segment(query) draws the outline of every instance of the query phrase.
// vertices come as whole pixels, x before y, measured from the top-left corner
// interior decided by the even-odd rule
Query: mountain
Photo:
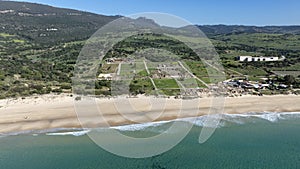
[[[24,96],[35,94],[70,92],[74,68],[79,54],[87,39],[104,25],[122,16],[107,16],[69,9],[59,8],[39,4],[22,2],[0,1],[0,98]],[[225,67],[236,70],[240,70],[246,74],[250,72],[255,78],[263,74],[272,70],[300,70],[299,64],[300,58],[300,26],[264,26],[266,27],[234,25],[229,26],[225,25],[196,25],[210,38],[220,56]],[[158,48],[168,50],[188,60],[191,65],[196,61],[191,50],[180,43],[168,38],[155,34],[150,34],[139,37],[129,38],[125,41],[116,45],[113,52],[107,53],[114,57],[127,56],[138,50],[152,48]],[[149,28],[166,31],[175,34],[179,31],[187,36],[195,36],[198,32],[191,26],[187,26],[179,29],[166,27],[161,27],[151,19],[141,17],[135,20],[128,18],[122,19],[123,23],[114,27],[117,28],[131,28],[133,23],[140,28]],[[273,63],[262,65],[262,67],[250,65],[241,65],[241,63],[234,61],[234,57],[241,53],[248,55],[261,55],[261,54],[273,56],[282,55],[286,56],[286,61]],[[199,73],[203,70],[199,64],[192,65],[193,68],[200,67],[193,73]],[[99,83],[98,88],[100,92],[103,86],[108,85]],[[103,92],[107,92],[107,88],[103,88]],[[244,71],[245,66],[249,66]],[[140,86],[136,84],[132,86]]]
[[[49,45],[61,42],[65,42],[77,40],[85,40],[101,27],[109,22],[121,17],[122,16],[108,16],[102,15],[70,9],[52,7],[52,6],[24,2],[0,1],[0,32],[17,35],[31,41],[38,43]],[[224,25],[197,25],[203,32],[209,36],[212,36],[220,34],[247,33],[267,33],[300,34],[300,26],[267,26],[263,27],[253,26],[231,25],[232,26]],[[151,25],[157,26],[152,22],[154,21],[143,18],[143,22],[147,22]]]
[[[262,27],[257,26],[253,26],[233,25],[197,25],[202,31],[208,35],[227,34],[249,33],[262,33],[289,34],[300,34],[300,26],[260,26]]]
[[[51,6],[32,3],[20,2],[4,1],[0,1],[0,32],[3,32],[11,34],[15,34],[30,40],[40,43],[46,44],[50,44],[58,42],[64,42],[76,40],[81,40],[86,39],[94,33],[98,29],[105,24],[111,21],[120,17],[121,16],[107,16],[101,15],[69,9],[51,7]]]

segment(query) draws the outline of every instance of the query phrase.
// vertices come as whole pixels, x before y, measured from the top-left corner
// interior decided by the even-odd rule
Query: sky
[[[126,16],[138,13],[149,12],[159,12],[171,14],[187,20],[189,23],[203,25],[223,24],[230,25],[255,25],[259,26],[272,25],[300,25],[300,0],[18,0],[21,1],[32,2],[45,4],[57,7],[71,8],[105,15],[119,15]]]

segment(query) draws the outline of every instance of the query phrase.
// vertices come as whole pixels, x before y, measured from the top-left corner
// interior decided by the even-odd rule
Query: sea
[[[162,132],[174,121],[165,121],[160,123],[129,125],[100,130],[92,129],[59,129],[44,131],[31,131],[20,133],[12,133],[0,136],[0,169],[300,169],[300,113],[296,112],[292,113],[278,113],[266,112],[264,113],[251,113],[240,115],[234,115],[224,114],[220,115],[222,118],[215,131],[207,141],[201,144],[199,142],[199,135],[203,127],[203,121],[211,116],[203,116],[192,119],[190,118],[181,120],[182,125],[193,123],[193,127],[184,139],[174,147],[168,151],[161,154],[146,158],[132,158],[122,157],[111,153],[94,143],[92,139],[87,135],[91,132],[96,132],[100,135],[108,130],[115,130],[132,137],[147,137]]]

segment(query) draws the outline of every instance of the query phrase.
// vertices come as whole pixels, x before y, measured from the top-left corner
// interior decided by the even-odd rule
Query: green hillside
[[[121,16],[107,16],[74,10],[58,8],[44,5],[20,2],[0,1],[0,98],[22,96],[26,96],[34,94],[43,94],[53,92],[71,92],[71,79],[73,75],[73,69],[80,51],[84,45],[85,41],[97,30],[103,25]],[[294,26],[262,27],[248,26],[208,25],[199,27],[210,38],[221,58],[228,79],[237,76],[246,75],[251,79],[259,81],[261,77],[276,77],[278,81],[284,81],[284,77],[281,77],[282,71],[294,71],[291,73],[295,79],[292,83],[295,87],[299,86],[299,77],[297,71],[300,71],[300,26]],[[156,35],[145,35],[138,38],[130,38],[118,44],[106,57],[126,57],[138,49],[159,47],[174,53],[181,57],[190,68],[193,74],[200,78],[206,83],[210,83],[202,63],[195,57],[194,53],[183,44],[168,38]],[[279,56],[284,55],[287,60],[267,63],[243,63],[235,61],[235,57],[240,55],[265,56]],[[143,91],[148,91],[153,88],[148,79],[144,82],[138,79],[131,86],[135,88],[132,92],[138,94],[140,90],[139,86],[144,87]],[[99,82],[97,88],[107,94],[109,82]],[[150,21],[144,20],[153,26],[158,26]],[[159,61],[159,58],[151,58],[152,60]],[[200,84],[201,88],[206,86],[204,84]],[[173,94],[169,90],[168,93]]]

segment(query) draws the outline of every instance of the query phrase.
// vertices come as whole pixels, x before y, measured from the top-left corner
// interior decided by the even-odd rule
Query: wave
[[[56,128],[52,129],[36,130],[29,130],[23,131],[13,132],[2,134],[0,134],[0,138],[3,137],[11,136],[26,135],[38,136],[42,134],[47,134],[45,135],[51,134],[49,135],[53,134],[53,136],[56,132],[57,134],[60,133],[71,133],[68,135],[72,135],[71,132],[74,132],[76,135],[76,132],[80,132],[84,129],[78,128]]]
[[[259,119],[274,123],[279,121],[280,120],[286,120],[291,119],[300,118],[300,112],[285,112],[281,113],[269,112],[258,113],[254,112],[249,112],[251,113],[241,114],[220,114],[202,115],[204,116],[186,118],[178,119],[167,121],[153,122],[141,124],[134,124],[121,126],[111,127],[109,128],[114,129],[121,131],[134,131],[145,130],[153,127],[157,127],[170,123],[175,122],[175,121],[192,123],[193,125],[201,127],[215,127],[220,128],[225,126],[229,123],[236,124],[240,124],[240,125],[248,123],[254,123]]]
[[[235,124],[239,124],[254,123],[259,119],[274,123],[279,121],[282,120],[286,120],[300,118],[300,112],[284,112],[280,113],[270,112],[259,113],[253,112],[249,112],[251,113],[241,114],[221,114],[207,115],[194,118],[185,119],[183,120],[191,123],[197,126],[204,127],[222,127],[226,126],[226,124],[230,123]],[[209,121],[215,121],[217,126],[207,126],[207,124],[214,124],[212,123],[206,123]]]
[[[46,135],[51,136],[64,136],[68,135],[77,136],[82,136],[87,134],[92,130],[81,130],[83,131],[79,131],[65,132],[51,133],[46,133]]]
[[[173,122],[171,121],[160,121],[158,122],[151,122],[138,124],[134,124],[128,125],[118,126],[110,127],[110,129],[115,129],[121,131],[135,131],[142,130],[146,129],[150,127],[157,127],[167,123]]]

